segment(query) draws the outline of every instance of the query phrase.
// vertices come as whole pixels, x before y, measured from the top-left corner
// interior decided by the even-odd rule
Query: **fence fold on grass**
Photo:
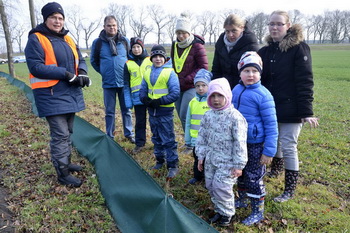
[[[115,221],[118,228],[124,233],[146,232],[155,233],[191,233],[218,232],[211,226],[165,192],[153,178],[117,143],[100,130],[81,118],[76,116],[74,124],[74,132],[72,136],[73,144],[82,156],[86,157],[94,167],[100,185],[100,189],[112,216]],[[25,83],[12,77],[8,74],[0,72],[0,76],[5,77],[12,84],[23,90],[31,103],[34,114],[38,115],[32,91]]]

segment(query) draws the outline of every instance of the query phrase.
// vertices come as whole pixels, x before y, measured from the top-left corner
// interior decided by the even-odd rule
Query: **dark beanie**
[[[132,37],[130,40],[130,45],[132,49],[133,45],[138,44],[143,48],[144,48],[144,45],[142,39],[138,37]]]
[[[43,16],[44,22],[45,22],[47,18],[51,15],[55,13],[59,13],[64,17],[65,17],[64,12],[62,7],[59,3],[55,2],[49,2],[51,3],[47,3],[41,10],[41,12]]]
[[[154,45],[151,50],[151,56],[150,58],[152,62],[152,58],[156,55],[160,55],[164,57],[166,61],[166,59],[167,57],[165,48],[161,45]]]

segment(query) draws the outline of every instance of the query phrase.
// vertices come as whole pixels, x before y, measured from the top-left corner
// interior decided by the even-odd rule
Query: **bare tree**
[[[144,42],[146,37],[153,29],[153,27],[151,26],[146,26],[148,25],[147,22],[148,16],[149,18],[147,11],[144,10],[144,7],[140,7],[138,17],[134,17],[137,15],[130,11],[129,24],[135,36],[141,38]]]
[[[246,19],[248,23],[248,28],[250,28],[255,34],[260,44],[264,43],[263,42],[263,40],[267,32],[267,26],[269,18],[269,15],[266,14],[262,12],[257,12],[259,13],[254,13],[253,15],[246,18]]]
[[[14,28],[13,26],[12,41],[16,41],[19,49],[19,53],[22,53],[22,39],[23,35],[27,32],[28,27],[26,25],[22,24],[16,24],[16,25]]]
[[[12,60],[12,52],[13,50],[11,40],[11,34],[10,29],[8,23],[7,15],[5,11],[5,6],[3,2],[3,0],[0,0],[0,12],[1,20],[5,37],[7,49],[7,54],[9,71],[11,76],[14,77],[15,77],[15,72]]]
[[[157,33],[156,31],[157,37],[157,43],[160,44],[161,38],[162,30],[169,22],[167,15],[164,10],[160,5],[149,5],[151,6],[147,6],[148,11],[151,18],[155,23],[156,25]]]
[[[175,39],[176,21],[177,19],[176,15],[172,14],[171,14],[167,16],[168,18],[168,23],[165,27],[169,37],[171,41],[174,41]]]
[[[91,22],[87,22],[87,19],[84,19],[82,23],[81,27],[84,33],[84,37],[86,49],[89,49],[89,44],[88,42],[93,33],[99,28],[101,23],[102,17],[98,18],[100,19]]]
[[[304,16],[299,10],[295,9],[294,10],[288,11],[289,17],[290,15],[290,20],[292,24],[302,24],[302,20],[304,17]]]
[[[305,22],[304,28],[306,31],[306,40],[309,44],[311,40],[310,38],[313,33],[314,35],[315,30],[315,26],[313,22],[313,17],[315,16],[307,16],[305,19],[306,24]]]
[[[217,15],[214,13],[210,11],[204,11],[200,17],[199,15],[199,22],[203,27],[203,31],[202,36],[205,37],[205,34],[208,33],[209,35],[209,44],[211,45],[213,41],[212,42],[212,38],[214,38],[214,34],[216,33],[217,29]]]
[[[36,24],[35,15],[34,9],[34,5],[33,0],[28,0],[29,4],[29,8],[31,23],[31,27],[34,28],[35,28]]]
[[[130,13],[131,12],[133,11],[131,7],[132,6],[123,5],[119,5],[115,3],[111,3],[107,6],[109,7],[103,11],[108,15],[113,15],[116,17],[118,24],[118,29],[122,35],[127,35],[127,30],[126,32],[127,24],[127,20]]]
[[[69,9],[65,11],[68,13],[64,13],[69,17],[65,17],[69,19],[65,22],[69,22],[65,24],[66,27],[70,32],[72,36],[75,40],[78,46],[80,43],[80,36],[82,29],[82,20],[80,12],[80,8],[76,5],[71,6],[73,7],[67,8]]]

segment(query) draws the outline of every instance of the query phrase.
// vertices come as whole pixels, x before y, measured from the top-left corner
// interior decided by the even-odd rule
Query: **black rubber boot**
[[[284,162],[283,158],[278,158],[274,157],[271,164],[271,168],[270,172],[267,172],[266,175],[267,176],[271,178],[274,178],[280,175],[282,172],[284,168]]]
[[[71,154],[68,158],[68,162],[69,162],[68,164],[68,168],[70,172],[77,172],[82,170],[83,169],[82,166],[76,164],[72,164],[71,161]]]
[[[70,174],[70,172],[68,166],[68,158],[59,160],[57,161],[53,161],[53,163],[57,173],[59,183],[64,185],[76,187],[80,187],[82,183],[83,182],[79,179]]]
[[[287,170],[286,168],[285,173],[285,189],[283,193],[279,196],[275,198],[274,199],[275,202],[284,202],[294,197],[294,195],[298,179],[299,175],[299,171]]]

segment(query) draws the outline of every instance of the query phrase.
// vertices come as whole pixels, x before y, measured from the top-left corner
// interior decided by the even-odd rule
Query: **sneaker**
[[[179,170],[179,169],[175,167],[171,167],[168,169],[168,173],[167,178],[174,178],[177,174]]]
[[[222,217],[223,216],[218,213],[216,213],[213,217],[209,218],[209,223],[212,224],[218,222]]]
[[[279,202],[281,203],[287,201],[288,201],[288,200],[293,198],[293,194],[292,194],[288,192],[282,192],[284,193],[279,196],[273,199],[275,202]]]
[[[232,218],[232,216],[222,216],[220,220],[218,221],[218,225],[221,226],[225,227],[230,225]]]
[[[163,164],[164,163],[156,163],[156,165],[151,168],[154,170],[158,170],[162,168]]]
[[[191,178],[188,182],[189,184],[194,185],[198,182],[202,181],[195,178]]]
[[[135,147],[132,152],[135,154],[140,152],[144,147],[145,146],[135,146]]]
[[[126,137],[129,142],[133,144],[135,144],[135,138],[132,136],[128,136],[130,137]]]

